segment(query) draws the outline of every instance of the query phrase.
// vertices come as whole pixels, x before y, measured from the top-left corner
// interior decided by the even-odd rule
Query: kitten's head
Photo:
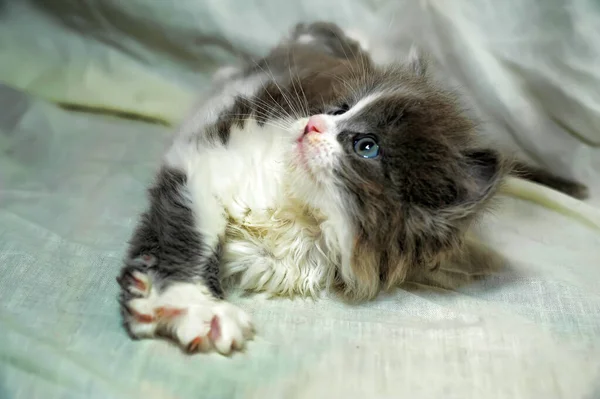
[[[381,288],[387,288],[404,280],[411,267],[434,268],[450,254],[460,249],[465,230],[496,190],[505,172],[502,160],[494,150],[477,148],[473,122],[463,113],[454,96],[437,88],[427,77],[420,60],[416,59],[409,66],[382,70],[369,66],[352,70],[341,79],[334,79],[319,113],[311,116],[298,134],[292,157],[296,178],[292,189],[311,205],[323,211],[335,223],[342,256],[342,264],[338,274],[339,281],[349,296],[357,298],[373,297]]]

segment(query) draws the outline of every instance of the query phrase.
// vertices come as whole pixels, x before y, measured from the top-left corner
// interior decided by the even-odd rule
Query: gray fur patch
[[[126,283],[127,277],[134,270],[139,270],[145,273],[151,272],[161,289],[172,282],[183,282],[201,279],[216,297],[223,297],[223,291],[219,282],[219,269],[215,267],[221,252],[220,246],[207,252],[203,244],[203,240],[195,225],[195,219],[185,194],[186,186],[186,175],[180,171],[163,167],[157,175],[154,185],[149,191],[150,206],[147,212],[143,213],[136,229],[130,241],[130,245],[119,281],[122,284]],[[154,259],[152,264],[141,264],[137,260],[145,256]]]

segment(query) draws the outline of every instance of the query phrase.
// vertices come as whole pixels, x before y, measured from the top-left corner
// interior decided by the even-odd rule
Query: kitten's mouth
[[[296,145],[296,149],[299,155],[300,160],[304,167],[308,167],[307,162],[307,157],[304,140],[307,135],[307,125],[309,118],[304,118],[297,121],[294,127],[294,131],[297,135],[295,141]]]
[[[332,165],[333,148],[329,142],[331,139],[327,137],[328,127],[319,115],[300,120],[296,124],[294,129],[296,133],[294,146],[295,158],[298,166],[307,172],[311,177],[315,179],[323,173],[328,173]]]
[[[294,132],[296,138],[295,141],[296,143],[300,143],[302,140],[304,136],[304,132],[309,119],[310,118],[302,118],[293,123],[292,130],[293,133]]]
[[[316,170],[321,169],[323,165],[319,165],[323,162],[323,157],[326,156],[323,152],[320,142],[320,137],[318,137],[313,133],[303,134],[296,140],[296,146],[297,160],[298,164],[314,178]]]
[[[308,155],[306,152],[305,144],[304,142],[306,126],[308,122],[309,118],[303,118],[296,121],[291,129],[294,134],[294,151],[296,154],[296,159],[299,165],[304,169],[309,172],[311,172],[310,167],[308,161]]]
[[[307,147],[307,143],[304,142],[305,135],[302,133],[296,140],[295,146],[295,150],[296,156],[295,155],[297,165],[306,172],[312,177],[314,178],[313,172],[310,164],[309,159],[310,154],[308,153],[309,149],[305,147]]]
[[[312,181],[317,182],[319,181],[313,169],[309,160],[309,154],[307,154],[307,150],[304,145],[303,140],[304,135],[302,135],[297,139],[296,154],[297,152],[296,160],[297,164]]]

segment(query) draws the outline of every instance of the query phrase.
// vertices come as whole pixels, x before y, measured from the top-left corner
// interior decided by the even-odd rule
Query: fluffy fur
[[[378,292],[403,282],[411,269],[434,269],[445,259],[461,249],[464,233],[496,192],[510,166],[495,150],[481,147],[472,121],[464,114],[453,95],[437,87],[428,77],[426,65],[414,51],[406,65],[375,67],[365,50],[334,24],[319,23],[300,26],[264,59],[241,69],[229,68],[215,78],[214,95],[200,104],[178,130],[150,192],[150,206],[135,230],[119,281],[122,287],[121,300],[124,323],[133,338],[167,336],[191,351],[215,349],[224,354],[243,347],[254,331],[245,312],[224,301],[223,280],[234,279],[243,289],[279,295],[317,295],[323,288],[336,290],[352,300],[372,299]],[[378,156],[367,159],[356,152],[357,141],[368,136],[381,148]]]

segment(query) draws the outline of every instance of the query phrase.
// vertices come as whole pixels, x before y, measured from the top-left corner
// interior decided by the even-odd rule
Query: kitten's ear
[[[472,149],[463,153],[466,159],[467,171],[468,175],[472,178],[472,182],[470,186],[468,202],[476,202],[484,200],[494,194],[497,190],[498,186],[506,172],[505,164],[501,156],[497,151],[490,149]]]
[[[424,76],[427,72],[427,61],[421,52],[414,43],[409,50],[408,59],[408,64],[410,69],[418,76]]]

